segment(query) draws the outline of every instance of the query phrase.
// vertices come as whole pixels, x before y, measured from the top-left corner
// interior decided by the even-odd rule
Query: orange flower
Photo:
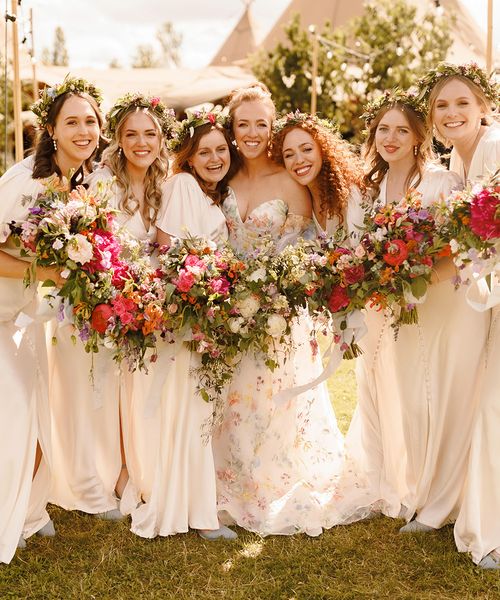
[[[392,277],[393,271],[390,267],[386,267],[388,268],[383,269],[380,278],[380,284],[384,284],[390,281]]]
[[[437,254],[438,257],[448,257],[452,255],[450,244],[446,244]]]

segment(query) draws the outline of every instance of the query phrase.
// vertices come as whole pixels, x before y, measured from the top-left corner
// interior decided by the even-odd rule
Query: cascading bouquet
[[[127,269],[126,264],[120,259],[121,247],[114,215],[115,211],[108,207],[108,188],[104,185],[99,186],[95,192],[90,192],[80,186],[70,192],[67,182],[55,176],[45,181],[45,190],[34,202],[25,221],[18,223],[11,223],[10,227],[15,243],[21,246],[21,255],[32,258],[24,281],[28,285],[35,280],[36,266],[59,268],[65,282],[61,288],[49,294],[49,298],[62,297],[72,306],[75,313],[90,315],[95,306],[111,296],[114,286],[120,281]],[[43,285],[51,288],[56,284],[48,279]]]
[[[355,332],[348,326],[349,315],[363,308],[371,294],[370,286],[366,279],[367,264],[368,260],[364,248],[360,245],[354,250],[347,245],[344,234],[340,232],[335,237],[323,235],[312,241],[304,241],[293,247],[288,247],[277,257],[279,277],[279,286],[292,306],[307,306],[316,328],[325,333],[333,330],[335,344],[339,344],[345,358],[350,359],[359,356],[361,352],[356,342]],[[315,336],[310,340],[315,352],[317,348]]]
[[[165,317],[165,327],[175,335],[184,337],[191,350],[200,354],[202,367],[198,370],[201,396],[207,401],[218,399],[231,377],[240,352],[239,337],[231,328],[231,309],[237,283],[246,265],[236,257],[229,246],[218,247],[214,242],[198,237],[189,237],[185,239],[173,238],[170,247],[163,249],[159,256],[160,267],[159,272],[165,287],[163,306]]]
[[[431,279],[433,266],[437,259],[450,255],[450,247],[437,229],[434,212],[422,206],[420,193],[411,189],[401,201],[384,207],[379,207],[365,218],[364,233],[359,244],[368,259],[366,281],[370,283],[372,304],[389,309],[393,317],[393,325],[396,330],[403,324],[418,323],[418,314],[416,305],[424,301]]]
[[[492,175],[486,176],[482,182],[459,192],[455,192],[447,201],[439,204],[436,208],[436,218],[439,222],[439,230],[442,237],[449,241],[454,261],[460,273],[470,263],[474,272],[483,273],[490,270],[499,259],[500,245],[500,168]],[[460,277],[455,282],[458,286],[461,281]]]

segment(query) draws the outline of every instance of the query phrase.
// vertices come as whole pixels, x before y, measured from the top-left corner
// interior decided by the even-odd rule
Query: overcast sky
[[[155,43],[155,32],[164,21],[171,21],[183,37],[181,56],[183,66],[197,68],[207,65],[245,10],[243,0],[124,0],[22,0],[19,17],[26,22],[25,32],[30,31],[27,22],[30,7],[34,10],[35,52],[39,58],[44,47],[52,47],[55,27],[59,25],[64,29],[71,67],[107,67],[111,59],[117,59],[122,66],[128,66],[138,44]],[[291,0],[253,0],[252,11],[259,39],[263,38]],[[463,0],[463,2],[482,27],[486,29],[487,0]],[[495,8],[494,20],[496,25],[500,19],[500,1]],[[499,28],[495,26],[494,36],[498,40]]]

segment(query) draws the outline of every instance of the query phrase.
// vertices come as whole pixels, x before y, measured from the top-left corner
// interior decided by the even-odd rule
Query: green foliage
[[[44,48],[42,52],[42,62],[45,64],[57,66],[69,66],[69,57],[66,45],[64,31],[59,25],[55,30],[54,35],[54,40],[52,50]]]
[[[146,68],[180,66],[180,50],[182,43],[182,34],[178,33],[171,22],[166,21],[158,28],[155,36],[161,51],[157,53],[153,45],[149,44],[138,45],[132,60],[132,68]]]
[[[450,31],[449,16],[442,16],[432,8],[423,14],[417,12],[417,7],[406,0],[375,0],[366,4],[363,16],[352,19],[346,26],[333,30],[328,22],[320,33],[318,59],[318,88],[317,111],[322,116],[335,119],[343,136],[360,141],[363,124],[360,118],[365,104],[386,89],[398,86],[405,89],[411,85],[430,68],[445,58],[452,41]],[[287,40],[285,44],[278,44],[273,51],[256,53],[251,61],[254,74],[270,88],[279,111],[310,110],[312,58],[312,36],[300,26],[300,18],[297,14],[285,29]]]

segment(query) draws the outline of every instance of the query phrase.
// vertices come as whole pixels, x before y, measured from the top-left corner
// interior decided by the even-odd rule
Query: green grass
[[[189,599],[272,600],[359,600],[363,599],[420,600],[500,600],[500,573],[479,570],[468,557],[455,551],[451,526],[430,534],[402,536],[398,534],[399,521],[383,518],[329,530],[317,539],[305,536],[260,538],[240,529],[237,542],[205,542],[194,533],[145,541],[129,532],[127,522],[117,523],[104,522],[89,516],[49,507],[59,533],[55,539],[30,538],[27,549],[19,552],[11,564],[0,566],[0,599],[75,600]],[[341,430],[346,430],[355,399],[355,386],[352,363],[344,363],[329,383]]]

